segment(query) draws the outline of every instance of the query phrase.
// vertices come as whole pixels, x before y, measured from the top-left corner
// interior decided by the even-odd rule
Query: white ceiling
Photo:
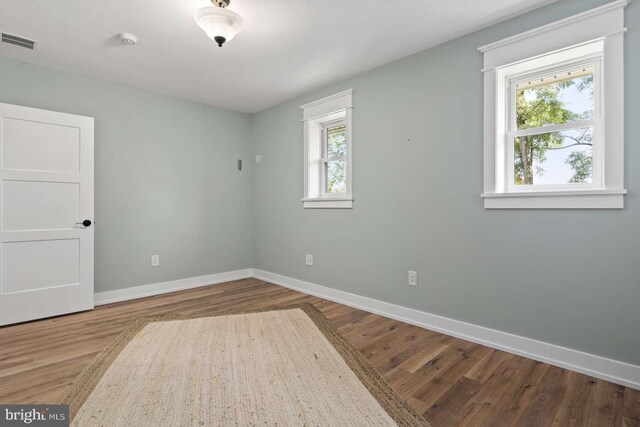
[[[0,43],[0,55],[83,74],[153,91],[244,112],[256,112],[294,97],[327,83],[368,70],[550,2],[554,0],[339,0],[232,0],[230,8],[245,18],[245,29],[234,39],[219,49],[194,22],[193,13],[198,7],[211,4],[204,0],[0,0],[0,31],[35,39],[39,43],[33,52]],[[139,41],[136,46],[124,46],[115,36],[123,31],[138,35]]]

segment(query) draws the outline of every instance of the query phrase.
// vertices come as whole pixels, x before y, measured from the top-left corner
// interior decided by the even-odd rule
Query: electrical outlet
[[[312,266],[314,265],[313,256],[312,254],[306,254],[305,259],[305,264],[308,266]]]
[[[416,271],[408,271],[408,285],[410,286],[417,287],[418,284],[417,273]]]
[[[160,265],[159,255],[152,255],[151,258],[151,265],[152,267],[156,267]]]
[[[260,155],[256,155],[256,162],[257,164],[261,163],[262,160],[262,156]]]

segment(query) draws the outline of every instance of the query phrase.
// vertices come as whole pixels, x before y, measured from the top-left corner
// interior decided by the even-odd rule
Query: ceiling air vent
[[[2,42],[33,50],[35,47],[36,42],[35,41],[18,36],[6,33],[2,33]]]

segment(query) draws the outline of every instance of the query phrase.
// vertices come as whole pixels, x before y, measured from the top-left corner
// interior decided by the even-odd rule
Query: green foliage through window
[[[346,193],[346,161],[342,160],[336,161],[331,161],[327,163],[326,180],[327,178],[327,193]]]
[[[540,182],[553,184],[580,183],[592,182],[592,167],[593,127],[586,127],[557,132],[542,132],[532,135],[514,137],[514,177],[516,185],[532,185]],[[582,69],[560,76],[550,76],[540,81],[526,82],[518,85],[516,92],[516,130],[542,128],[548,125],[558,125],[592,119],[594,115],[593,69]]]
[[[331,127],[327,129],[327,157],[343,156],[346,155],[346,125],[339,125],[341,126]]]
[[[346,160],[344,159],[347,153],[346,129],[346,125],[342,123],[326,129],[326,153],[327,161],[325,164],[326,193],[346,193]]]

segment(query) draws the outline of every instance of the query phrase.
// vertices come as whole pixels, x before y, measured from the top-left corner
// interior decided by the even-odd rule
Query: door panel
[[[79,284],[80,259],[79,255],[80,249],[80,239],[61,239],[53,240],[2,243],[2,257],[1,261],[3,266],[2,275],[3,293],[8,294],[62,286]]]
[[[93,118],[5,104],[0,104],[0,325],[13,323],[93,308],[93,251],[94,237],[93,226],[86,227],[76,224],[85,219],[93,220]]]
[[[18,181],[6,180],[2,184],[2,204],[3,208],[2,231],[61,229],[73,228],[73,225],[79,221],[80,184],[75,183]]]
[[[80,162],[80,129],[76,127],[11,118],[3,118],[3,134],[2,167],[6,169],[63,172],[79,172]]]

